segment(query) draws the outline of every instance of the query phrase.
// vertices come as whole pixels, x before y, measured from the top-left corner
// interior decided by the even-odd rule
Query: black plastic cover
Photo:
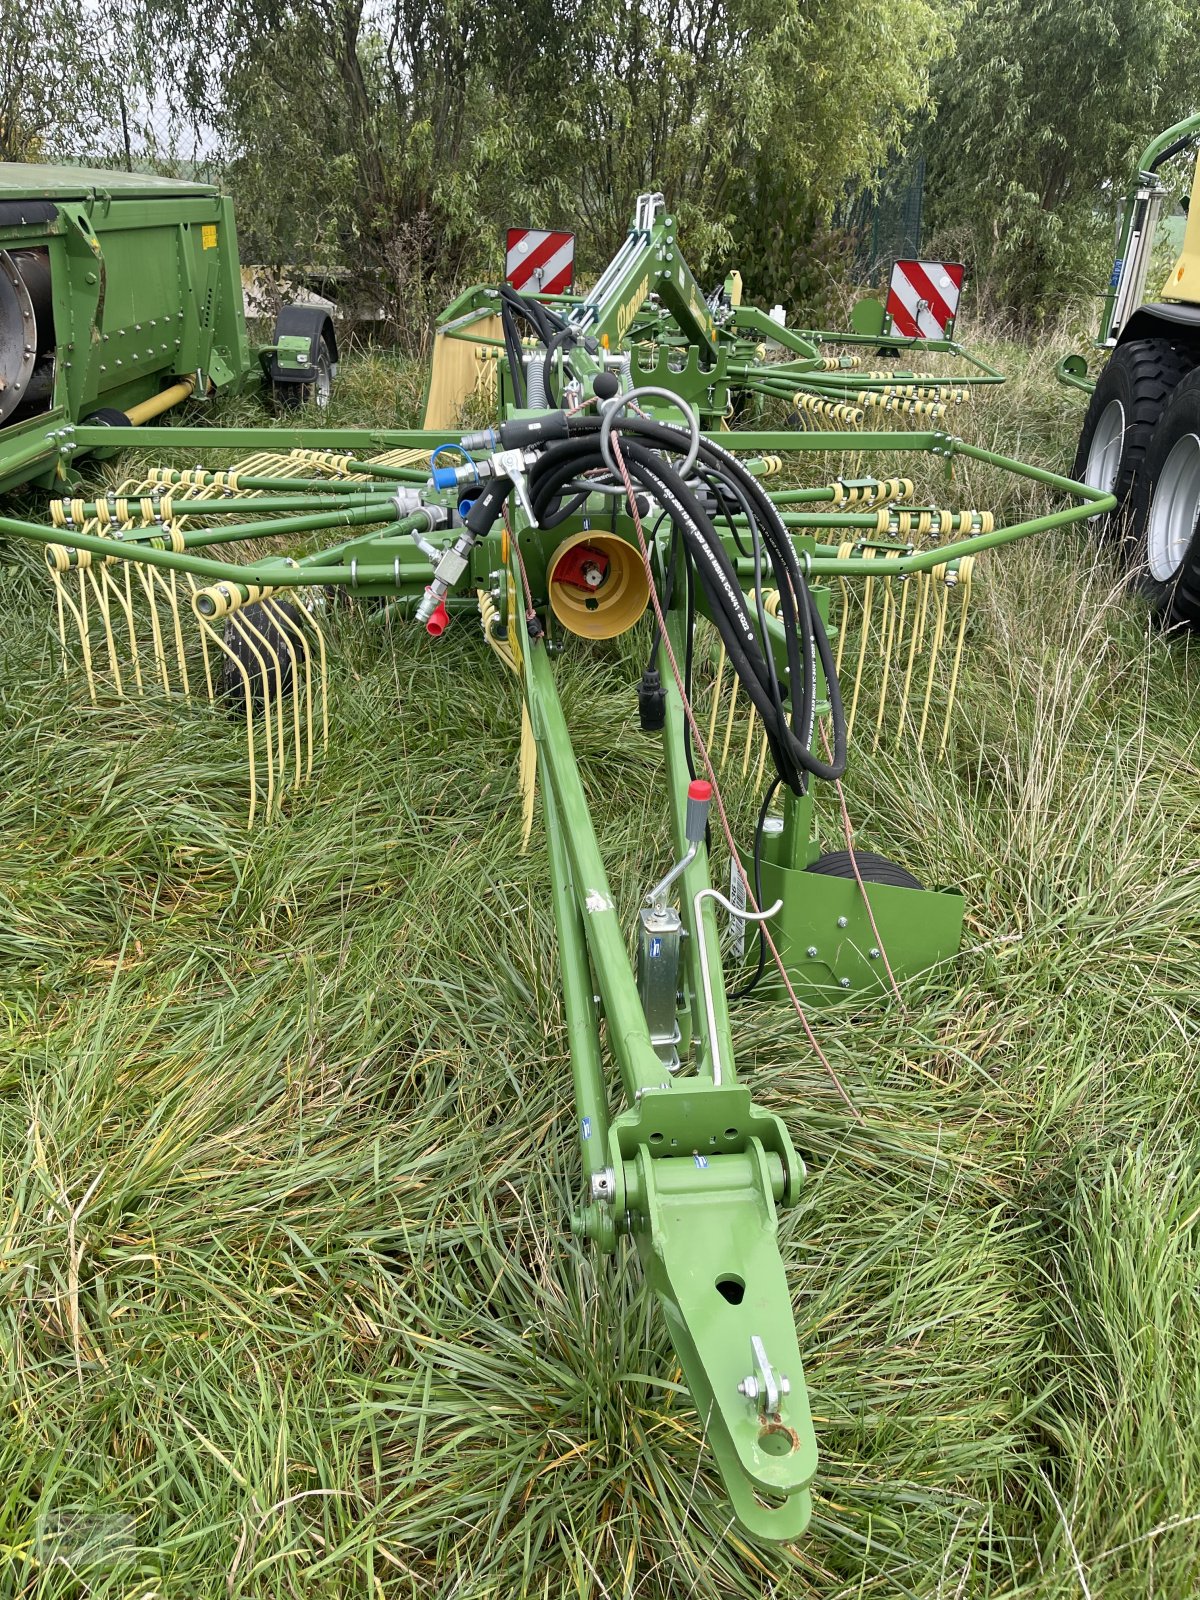
[[[54,221],[57,217],[57,206],[48,200],[32,199],[8,200],[0,201],[0,227],[9,227],[30,225]]]
[[[316,377],[320,340],[324,337],[329,345],[332,360],[337,363],[338,355],[336,336],[331,318],[321,307],[285,305],[280,311],[275,324],[275,343],[283,336],[307,335],[309,339],[309,366],[282,368],[273,354],[270,363],[270,376],[273,382],[292,383],[313,382]]]
[[[1159,302],[1143,304],[1130,316],[1118,339],[1118,345],[1138,339],[1169,336],[1174,328],[1184,327],[1200,333],[1200,305],[1184,303]]]

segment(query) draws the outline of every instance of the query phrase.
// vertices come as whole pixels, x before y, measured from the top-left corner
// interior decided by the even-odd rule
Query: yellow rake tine
[[[87,601],[86,564],[81,562],[77,568],[78,588],[78,605],[76,613],[80,623],[80,633],[90,697],[95,703],[96,699],[94,673],[94,665],[91,644],[90,614]]]
[[[719,761],[719,770],[723,771],[727,761],[736,712],[738,696],[738,680],[736,674],[731,674],[731,691],[723,741]]]
[[[901,585],[901,592],[906,596],[903,579],[889,577],[884,580],[887,625],[885,631],[881,625],[884,636],[882,657],[883,669],[872,749],[877,751],[887,704],[887,696],[893,652],[896,646],[902,624],[902,612],[895,599],[894,586],[898,581]],[[897,556],[890,554],[884,559],[897,560]]]
[[[873,611],[875,579],[872,575],[866,579],[863,590],[861,633],[850,708],[847,718],[847,741],[852,735],[861,688],[869,634],[870,622]],[[868,559],[872,552],[867,552]]]
[[[270,675],[263,657],[254,643],[255,637],[270,657],[275,669],[275,684],[277,691],[275,705],[278,722],[278,780],[280,788],[284,787],[286,764],[283,724],[281,667],[278,656],[261,630],[242,613],[236,610],[229,615],[235,627],[241,634],[259,662],[262,673],[264,700],[264,719],[267,729],[268,755],[271,759],[272,708]],[[274,767],[271,769],[271,792],[268,799],[267,811],[271,815],[274,784]]]
[[[944,565],[933,569],[932,580],[941,584],[935,607],[934,632],[929,651],[929,664],[921,719],[917,737],[918,749],[923,745],[930,706],[938,655],[943,643],[949,599],[949,588],[945,581],[946,569]]]
[[[107,595],[105,591],[108,580],[107,568],[102,566],[98,577],[95,570],[89,566],[86,570],[92,593],[102,620],[106,648],[110,669],[118,695],[123,697],[124,691],[120,669],[119,656],[112,630],[112,624]]]
[[[302,666],[307,678],[307,659],[303,637],[296,625],[287,616],[276,600],[268,598],[262,602],[264,611],[273,618],[287,649],[292,668],[292,714],[295,761],[295,779],[292,787],[297,789],[302,786],[306,773],[301,725],[299,676]],[[299,634],[301,648],[299,654],[291,638],[291,634]],[[308,771],[311,772],[311,743],[309,749]]]
[[[90,641],[86,614],[72,596],[63,575],[56,569],[51,573],[63,605],[70,613],[75,624],[79,639],[90,700],[95,704],[97,699],[91,658]],[[64,656],[64,673],[66,669],[65,622],[62,632]],[[78,573],[80,588],[82,595],[82,573]]]
[[[951,717],[956,698],[963,652],[974,562],[975,558],[968,556],[959,563],[958,584],[960,607],[959,622],[950,679],[947,694],[947,703],[938,750],[938,758],[942,759],[945,754]]]
[[[726,662],[725,644],[721,643],[719,651],[717,672],[712,690],[712,706],[706,738],[706,744],[711,749],[713,741],[719,709],[720,697]]]
[[[927,619],[930,578],[926,572],[916,574],[919,598],[916,609],[917,613],[910,639],[909,648],[901,699],[901,714],[897,724],[896,742],[899,743],[903,724],[908,715],[908,706],[915,661],[923,645]]]
[[[60,659],[64,678],[69,676],[67,658],[64,599],[62,578],[56,567],[50,567],[49,574],[55,595],[57,626],[61,650]]]
[[[190,698],[190,686],[186,663],[186,658],[178,606],[178,592],[174,571],[166,576],[156,567],[151,569],[153,583],[163,594],[170,613],[182,692]],[[163,649],[164,659],[166,654],[166,647],[164,642]]]
[[[322,750],[328,750],[328,683],[326,643],[322,628],[315,614],[310,611],[307,615],[307,623],[317,642],[319,665],[318,681],[321,705],[322,735]]]
[[[905,644],[910,580],[908,576],[901,576],[898,580],[900,587],[900,602],[895,627],[894,639],[885,661],[883,686],[881,690],[881,702],[886,699],[886,694],[890,681],[894,657],[899,658]],[[897,724],[903,719],[903,700]],[[877,744],[879,734],[877,729]]]
[[[155,660],[161,684],[165,691],[170,692],[170,681],[155,598],[154,576],[152,569],[148,571],[143,565],[137,564],[136,571],[148,603],[151,631]]]
[[[747,727],[741,774],[743,778],[748,775],[754,740],[756,721],[756,713],[752,710],[747,721]]]
[[[202,614],[196,613],[202,632],[208,635],[227,659],[232,662],[242,678],[246,723],[247,752],[250,783],[250,800],[247,827],[253,826],[257,805],[257,768],[255,751],[253,699],[248,668]],[[270,737],[268,728],[267,742],[268,746],[267,762],[268,768],[268,816],[272,791],[271,782]]]
[[[123,576],[124,595],[120,602],[126,618],[129,631],[131,661],[138,693],[144,695],[145,689],[141,667],[141,660],[134,616],[134,603],[132,583],[131,563],[125,561]]]
[[[765,770],[765,766],[769,750],[769,742],[765,729],[761,736],[760,750],[755,778],[755,786],[761,788]]]
[[[208,634],[211,630],[201,628],[199,635],[208,700],[211,705],[215,703],[215,694],[208,645]],[[193,599],[199,588],[192,574],[187,572],[186,576]]]

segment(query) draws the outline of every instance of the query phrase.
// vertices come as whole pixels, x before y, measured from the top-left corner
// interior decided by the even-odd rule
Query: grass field
[[[966,891],[969,927],[961,960],[907,989],[906,1006],[832,1007],[818,1033],[864,1119],[852,1119],[783,1009],[747,1002],[734,1017],[740,1065],[757,1098],[784,1115],[811,1172],[805,1198],[781,1229],[822,1458],[811,1535],[790,1549],[752,1545],[734,1530],[692,1406],[631,1253],[596,1259],[565,1231],[578,1188],[566,1046],[540,829],[521,855],[516,770],[519,699],[466,625],[437,645],[349,611],[334,623],[333,744],[315,780],[283,818],[248,835],[239,730],[213,712],[159,699],[93,705],[57,670],[48,591],[30,554],[9,547],[0,581],[0,953],[4,976],[0,1081],[0,1596],[406,1598],[786,1597],[790,1600],[1189,1600],[1200,1592],[1200,1194],[1196,1092],[1200,1045],[1200,651],[1158,634],[1085,537],[1071,533],[988,560],[948,759],[861,759],[848,786],[859,842]],[[578,649],[561,659],[563,692],[620,902],[628,914],[664,853],[657,750],[637,733],[632,679]],[[1052,358],[1005,347],[996,358],[1019,377],[962,423],[964,432],[1052,467],[1068,465],[1080,406],[1050,378]],[[418,384],[406,365],[365,356],[346,366],[340,421],[411,416]]]

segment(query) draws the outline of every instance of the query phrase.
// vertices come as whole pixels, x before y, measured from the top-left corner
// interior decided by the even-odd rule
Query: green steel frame
[[[666,702],[662,737],[665,788],[684,935],[677,1005],[680,1069],[666,1066],[652,1038],[546,647],[518,631],[524,693],[537,750],[584,1186],[572,1228],[604,1252],[630,1238],[659,1303],[736,1517],[746,1531],[763,1539],[794,1540],[808,1523],[818,1456],[787,1274],[778,1243],[779,1212],[799,1203],[805,1174],[784,1119],[757,1106],[738,1074],[735,1031],[725,988],[707,851],[702,841],[688,858],[687,716],[659,639]],[[211,587],[197,598],[201,614],[255,600],[258,587],[285,593],[312,585],[386,599],[403,614],[418,611],[434,570],[427,537],[435,511],[447,526],[460,490],[436,484],[425,467],[383,467],[368,458],[387,449],[429,450],[461,441],[461,430],[164,429],[163,443],[193,451],[319,449],[349,457],[344,476],[326,480],[300,466],[289,480],[262,479],[266,499],[203,501],[205,515],[167,532],[153,521],[100,532],[96,500],[74,503],[57,523],[0,517],[0,535],[52,545],[70,562],[109,557],[191,575]],[[895,576],[946,568],[1017,540],[1066,528],[1113,505],[1111,497],[939,431],[857,433],[763,429],[710,435],[752,462],[774,453],[791,460],[845,451],[869,461],[913,454],[934,458],[951,474],[957,461],[992,466],[1064,497],[1061,509],[927,548],[877,534],[874,518],[831,508],[826,491],[782,489],[776,499],[815,582],[879,576],[881,551]],[[865,997],[882,989],[869,946],[877,931],[888,939],[897,971],[919,970],[958,948],[960,897],[874,885],[865,904],[857,886],[805,873],[815,849],[812,793],[791,797],[764,869],[765,901],[782,900],[777,933],[800,991],[819,999],[829,977]],[[781,333],[744,307],[724,330],[681,265],[670,220],[639,214],[626,246],[591,297],[570,302],[593,345],[578,352],[574,376],[585,379],[652,329],[658,344],[652,375],[716,428],[731,394],[754,384],[740,351],[743,336]],[[536,527],[514,493],[507,528],[488,531],[469,550],[445,597],[449,611],[474,609],[477,588],[496,592],[505,625],[508,593],[524,592],[537,615],[547,613],[549,555],[567,535],[593,525],[636,544],[629,508],[597,493],[554,531]],[[145,436],[57,422],[28,443],[31,453],[53,449],[66,466],[77,452]],[[209,552],[223,543],[327,534],[338,542],[295,557],[266,553],[250,561],[224,561]],[[816,372],[816,336],[788,334],[779,339],[814,384],[840,374]],[[684,602],[676,595],[665,609],[666,638],[680,658],[687,642]],[[449,311],[445,325],[495,307],[482,290]],[[624,1104],[611,1116],[606,1053],[620,1081]],[[850,554],[818,540],[834,526],[854,540]],[[514,418],[502,360],[499,418]],[[421,507],[402,510],[393,495],[419,487]],[[660,570],[670,557],[665,531],[650,551]],[[750,576],[730,534],[725,549]],[[657,283],[663,301],[646,304]]]

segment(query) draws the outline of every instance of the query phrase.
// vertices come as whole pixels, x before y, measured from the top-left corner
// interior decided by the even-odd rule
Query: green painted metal
[[[33,477],[48,486],[65,479],[72,455],[83,448],[113,449],[124,441],[116,434],[73,434],[70,427],[100,410],[121,413],[152,399],[181,380],[191,379],[196,399],[235,393],[262,382],[262,354],[250,349],[232,204],[212,185],[107,170],[0,163],[0,252],[48,288],[37,315],[38,390],[0,422],[0,492]],[[303,368],[309,340],[291,334],[270,347],[285,371]]]
[[[1067,355],[1056,365],[1055,374],[1059,382],[1068,387],[1073,387],[1089,395],[1095,391],[1096,381],[1087,377],[1088,367],[1086,359],[1079,355],[1073,353]]]
[[[786,861],[787,841],[782,833],[765,838],[761,871],[763,904],[782,901],[782,908],[771,927],[791,980],[803,1004],[809,1005],[842,997],[859,1000],[889,993],[892,981],[904,982],[957,955],[961,939],[965,903],[961,894],[948,889],[916,889],[867,881],[861,890],[856,880],[816,873]],[[778,975],[768,970],[763,981],[768,990],[779,987]],[[748,857],[743,861],[749,873],[753,867]]]
[[[386,601],[385,615],[429,614],[428,588],[444,570],[447,612],[475,609],[475,590],[492,590],[501,627],[514,623],[525,700],[536,745],[584,1188],[571,1226],[603,1252],[631,1239],[659,1305],[733,1509],[744,1530],[763,1539],[796,1539],[810,1518],[817,1452],[778,1219],[799,1201],[805,1173],[784,1118],[757,1105],[737,1066],[738,1018],[728,999],[707,845],[687,841],[688,715],[668,660],[686,658],[689,618],[678,564],[655,657],[664,692],[661,757],[669,868],[681,866],[670,893],[683,932],[676,1001],[678,1071],[655,1049],[626,940],[637,909],[616,904],[542,629],[564,642],[547,609],[554,552],[573,535],[607,533],[641,553],[627,502],[586,485],[555,527],[536,526],[519,492],[508,495],[505,521],[466,541],[458,504],[480,492],[480,469],[513,482],[531,461],[480,452],[460,484],[438,485],[424,467],[392,467],[369,459],[381,451],[458,445],[461,430],[185,427],[158,429],[163,446],[195,452],[322,450],[347,458],[345,475],[323,480],[303,461],[286,476],[241,478],[257,500],[203,500],[189,484],[164,485],[144,527],[115,528],[115,496],[58,502],[59,523],[0,517],[0,535],[55,546],[56,569],[85,582],[79,559],[140,563],[218,587],[196,601],[205,617],[252,599],[255,587],[349,592]],[[709,439],[747,460],[764,485],[778,455],[792,473],[772,495],[826,617],[831,580],[880,576],[930,571],[1075,522],[1113,505],[1112,498],[940,431],[722,430],[721,421],[735,396],[768,402],[798,389],[836,403],[881,380],[862,378],[838,356],[826,371],[830,332],[784,329],[758,309],[704,301],[679,252],[673,221],[658,204],[645,205],[615,261],[589,295],[552,300],[579,334],[569,365],[582,394],[606,366],[625,383],[655,384],[694,410]],[[954,890],[916,891],[828,877],[807,871],[819,852],[815,783],[783,794],[780,827],[763,838],[761,905],[783,902],[768,924],[800,999],[873,1001],[886,991],[887,964],[898,979],[950,958],[958,947],[964,902]],[[877,488],[867,463],[898,471],[915,455],[952,473],[958,459],[994,468],[1061,495],[1063,507],[924,549],[880,533],[877,513],[838,503],[847,484],[795,487],[802,470],[825,475],[829,454],[852,455],[855,491]],[[54,461],[65,475],[89,449],[147,442],[143,432],[87,426],[67,405],[24,429],[11,454],[0,440],[0,472]],[[461,295],[438,322],[441,332],[476,343],[475,325],[497,312],[498,293],[480,286]],[[755,580],[742,516],[718,528],[723,549],[744,586]],[[291,540],[297,553],[223,562],[206,551],[269,538]],[[920,348],[963,357],[974,383],[1000,382],[1000,374],[949,341]],[[652,568],[662,578],[672,558],[671,530],[647,528]],[[496,423],[516,415],[505,353],[501,353]],[[222,204],[202,185],[162,197],[190,208]],[[765,632],[778,671],[788,671],[783,624],[769,620]],[[645,402],[652,415],[678,423],[680,410],[660,395]],[[168,532],[154,517],[167,502],[187,523]],[[816,716],[828,714],[832,686],[816,675]],[[140,203],[135,185],[107,209]],[[527,602],[536,617],[532,635],[521,631]],[[836,529],[851,547],[815,540]],[[529,592],[510,620],[508,595]],[[90,189],[63,202],[98,201]]]
[[[734,1079],[720,968],[715,971],[728,1071],[716,1076],[701,1011],[694,1016],[695,1070],[672,1078],[653,1050],[546,651],[524,653],[526,693],[545,784],[545,809],[585,1174],[607,1180],[573,1219],[576,1232],[611,1250],[620,1234],[633,1236],[740,1522],[764,1538],[798,1538],[809,1521],[816,1449],[786,1276],[778,1248],[776,1203],[795,1204],[804,1172],[782,1120],[754,1106],[749,1092]],[[605,1141],[604,1093],[594,1015],[587,992],[584,946],[588,949],[610,1043],[632,1105],[613,1120]],[[738,1387],[756,1375],[755,1339],[789,1389],[768,1412]],[[665,734],[677,830],[682,840],[682,722],[678,705]],[[707,870],[698,859],[683,890],[707,886]],[[776,1497],[782,1504],[763,1506],[758,1496]],[[715,926],[704,931],[715,949]]]

